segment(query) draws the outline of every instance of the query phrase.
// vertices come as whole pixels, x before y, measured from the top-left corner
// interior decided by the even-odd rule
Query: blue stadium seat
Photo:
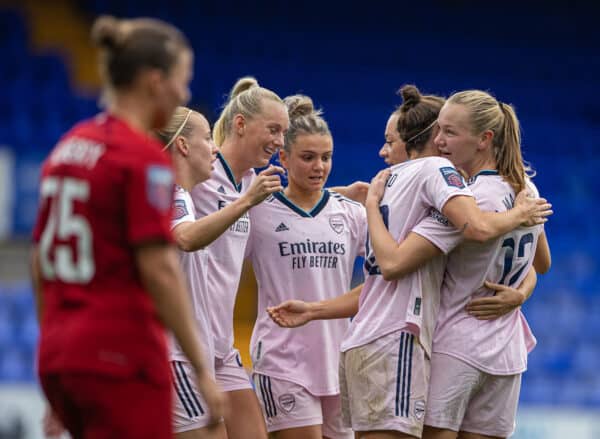
[[[5,350],[0,358],[0,381],[17,382],[31,381],[33,377],[33,370],[32,357],[18,348],[10,348]]]
[[[1,300],[0,307],[0,352],[14,344],[13,335],[13,328],[10,309],[9,303],[5,300]],[[5,295],[1,294],[0,299]]]

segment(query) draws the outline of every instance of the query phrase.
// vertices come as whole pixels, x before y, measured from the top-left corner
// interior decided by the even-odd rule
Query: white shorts
[[[340,359],[340,382],[342,401],[342,412],[345,424],[355,431],[391,430],[401,432],[418,437],[422,435],[428,387],[430,364],[423,349],[414,335],[404,331],[396,331],[367,344],[342,353]]]
[[[223,392],[248,389],[252,389],[252,385],[248,373],[243,366],[238,350],[233,348],[223,359],[215,357],[215,378]]]
[[[206,408],[206,404],[201,394],[197,389],[195,375],[190,363],[182,361],[170,361],[173,375],[173,384],[175,389],[174,396],[174,410],[173,423],[175,433],[180,433],[205,427],[209,425],[209,414]]]
[[[449,355],[434,353],[431,362],[432,370],[425,425],[456,431],[462,431],[491,436],[508,437],[514,432],[516,414],[520,390],[521,374],[502,376],[485,373],[462,361]]]
[[[341,417],[340,395],[324,396],[315,396],[302,386],[292,382],[254,373],[253,378],[256,393],[262,408],[268,431],[272,432],[292,428],[316,425],[322,425],[322,435],[332,439],[352,439],[354,435],[351,429],[344,427]]]

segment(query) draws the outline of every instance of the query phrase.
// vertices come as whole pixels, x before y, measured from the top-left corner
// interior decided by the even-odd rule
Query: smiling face
[[[442,108],[438,117],[439,131],[435,139],[435,144],[439,149],[442,157],[448,158],[456,167],[468,169],[479,151],[483,148],[482,141],[482,136],[477,135],[472,132],[470,121],[470,116],[467,108],[463,105],[446,103]]]
[[[296,137],[294,142],[290,147],[289,153],[282,149],[280,152],[280,160],[282,164],[288,171],[288,185],[302,192],[318,192],[322,190],[330,173],[332,164],[333,142],[331,136],[319,134],[301,134]]]
[[[406,144],[401,139],[397,128],[398,120],[398,115],[394,112],[389,118],[386,126],[384,135],[385,137],[385,142],[379,152],[379,156],[383,158],[386,164],[390,166],[406,161],[408,158],[406,150]]]
[[[262,112],[247,120],[240,115],[236,115],[234,123],[236,128],[241,135],[244,143],[245,143],[244,150],[252,167],[263,167],[267,165],[273,154],[277,152],[284,144],[284,136],[288,129],[289,125],[289,120],[287,110],[283,103],[278,102],[271,100],[263,99],[261,106]]]

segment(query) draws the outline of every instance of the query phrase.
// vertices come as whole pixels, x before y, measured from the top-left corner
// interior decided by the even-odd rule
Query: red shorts
[[[172,397],[171,393],[172,387],[169,382],[161,383],[152,382],[142,376],[123,378],[90,373],[72,373],[66,373],[41,375],[41,384],[52,408],[74,439],[83,438],[89,439],[122,438],[134,439],[143,438],[171,439],[173,435],[172,430]]]

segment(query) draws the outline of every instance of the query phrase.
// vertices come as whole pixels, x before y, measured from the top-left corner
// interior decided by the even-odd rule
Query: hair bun
[[[91,34],[91,39],[96,46],[107,49],[114,49],[118,46],[122,36],[121,27],[122,21],[110,15],[104,15],[96,19],[92,27]]]
[[[284,99],[284,103],[287,107],[290,120],[309,115],[313,114],[319,116],[322,112],[319,110],[315,110],[313,102],[311,98],[307,96],[303,95],[292,95],[294,96],[289,96]]]
[[[233,99],[241,93],[254,87],[259,87],[258,81],[253,77],[247,76],[241,78],[237,80],[230,92],[229,96],[229,100]]]
[[[400,88],[399,93],[403,99],[403,103],[400,108],[400,112],[406,112],[421,102],[422,95],[416,86],[412,85],[405,85]]]

